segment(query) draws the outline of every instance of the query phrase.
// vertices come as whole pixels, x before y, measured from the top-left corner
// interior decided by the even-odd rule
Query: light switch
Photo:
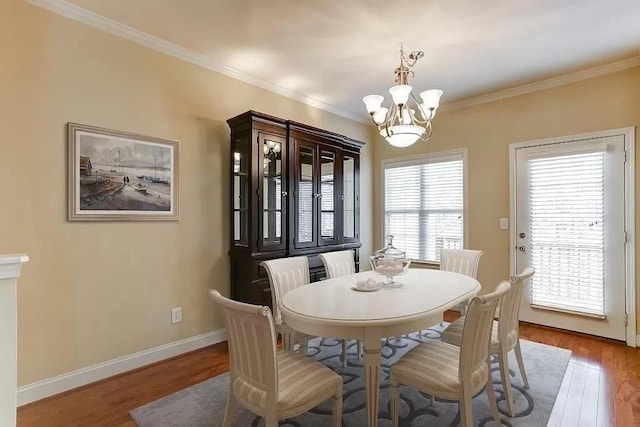
[[[507,218],[500,218],[499,223],[500,229],[503,230],[508,230],[509,228],[509,219]]]

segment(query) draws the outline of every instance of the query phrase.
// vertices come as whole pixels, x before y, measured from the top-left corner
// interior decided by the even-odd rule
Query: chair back
[[[329,279],[351,274],[355,274],[355,265],[354,252],[351,250],[346,250],[344,251],[331,252],[320,254],[319,256],[322,261]]]
[[[218,291],[210,290],[209,297],[222,308],[225,320],[228,343],[231,375],[230,380],[230,388],[249,387],[259,393],[266,393],[266,404],[275,404],[278,390],[276,349],[275,344],[276,337],[271,312],[268,307],[248,304],[236,301],[223,297]]]
[[[277,321],[281,320],[279,304],[282,298],[286,293],[296,288],[310,283],[308,260],[307,256],[284,258],[260,262],[266,270],[269,278],[274,316]]]
[[[535,269],[531,267],[526,267],[520,274],[510,277],[511,288],[509,292],[505,295],[500,304],[498,323],[498,336],[501,341],[505,340],[509,334],[515,333],[515,337],[518,337],[519,316],[520,304],[525,282],[534,275]]]
[[[461,383],[467,379],[472,379],[480,373],[484,372],[490,374],[487,362],[488,361],[493,321],[496,308],[501,299],[509,290],[511,286],[509,282],[503,281],[498,286],[494,292],[482,296],[474,297],[469,304],[463,328],[460,350],[459,374]],[[472,382],[484,385],[484,381],[472,381]]]
[[[480,259],[484,252],[479,250],[455,249],[441,249],[440,270],[460,273],[476,279]]]

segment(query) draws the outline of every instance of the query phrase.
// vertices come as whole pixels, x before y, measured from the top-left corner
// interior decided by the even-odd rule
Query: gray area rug
[[[516,416],[512,418],[507,416],[506,408],[497,363],[493,363],[493,377],[503,426],[546,426],[550,414],[571,355],[571,351],[523,340],[522,349],[530,386],[528,390],[523,389],[513,352],[509,355]],[[227,396],[228,374],[223,374],[140,407],[129,413],[139,427],[209,427],[222,425]],[[348,367],[343,368],[339,357],[341,346],[338,340],[319,338],[311,341],[310,355],[343,376],[344,382],[344,402],[343,423],[345,427],[366,426],[366,421],[362,360],[355,359],[355,341],[350,342]],[[439,399],[431,407],[427,395],[407,387],[402,387],[401,395],[400,426],[412,427],[429,426],[456,426],[461,422],[457,403]],[[439,339],[441,327],[437,326],[427,330],[428,338],[412,334],[402,339],[391,339],[382,349],[381,391],[379,417],[381,427],[391,426],[388,396],[388,374],[390,366],[411,348],[428,339]],[[331,406],[329,401],[298,417],[281,422],[281,426],[307,427],[326,426],[331,425]],[[484,390],[473,401],[474,420],[477,426],[494,425]],[[235,416],[234,426],[264,426],[264,421],[238,405]]]

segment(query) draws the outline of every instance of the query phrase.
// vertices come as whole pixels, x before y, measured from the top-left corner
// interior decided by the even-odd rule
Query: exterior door
[[[626,289],[625,282],[626,242],[625,219],[625,135],[608,136],[517,145],[513,159],[515,210],[512,239],[516,271],[521,271],[527,266],[532,266],[537,271],[523,292],[520,320],[620,340],[626,340]]]

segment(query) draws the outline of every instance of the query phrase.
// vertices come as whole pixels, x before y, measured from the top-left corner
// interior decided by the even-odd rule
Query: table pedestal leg
[[[376,427],[378,424],[378,408],[379,398],[380,376],[380,364],[381,360],[380,351],[380,338],[366,339],[364,345],[364,365],[365,387],[366,399],[367,421],[368,427]]]

